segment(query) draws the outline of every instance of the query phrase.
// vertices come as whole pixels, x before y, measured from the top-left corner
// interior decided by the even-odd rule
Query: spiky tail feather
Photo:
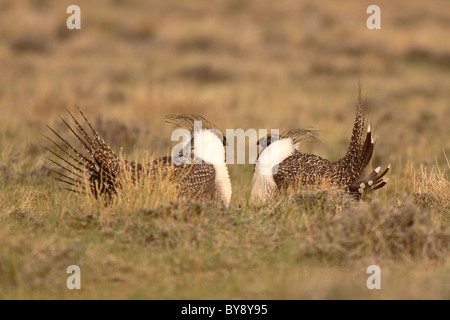
[[[362,177],[362,173],[369,163],[372,157],[374,149],[374,142],[370,125],[367,125],[366,131],[366,117],[365,105],[362,101],[361,96],[361,88],[360,86],[356,106],[356,115],[350,143],[347,153],[343,158],[335,163],[336,174],[341,176],[341,178],[337,177],[342,185],[346,186],[350,192],[356,195],[369,192],[381,188],[386,184],[387,180],[383,180],[383,176],[388,172],[390,166],[380,174],[380,168],[378,168],[367,177]],[[360,190],[364,192],[359,192]]]
[[[356,180],[371,158],[373,150],[373,141],[369,125],[366,134],[366,126],[365,105],[361,99],[361,89],[360,86],[356,106],[356,115],[349,147],[345,156],[337,162],[342,166],[342,171],[347,171],[348,181],[344,182],[348,184]]]
[[[389,179],[384,177],[390,169],[390,163],[385,170],[381,171],[381,167],[377,167],[374,171],[367,176],[362,178],[358,179],[349,186],[349,192],[354,195],[358,199],[367,195],[371,192],[381,188],[386,185]]]
[[[67,190],[73,191],[77,192],[86,188],[86,180],[91,191],[96,198],[100,195],[106,195],[108,199],[121,187],[122,171],[124,167],[132,171],[138,170],[142,166],[126,161],[121,161],[115,154],[96,130],[92,126],[79,108],[78,110],[89,129],[85,129],[69,110],[68,112],[74,124],[70,124],[60,116],[60,118],[64,124],[78,141],[81,144],[83,152],[75,147],[53,129],[47,126],[56,138],[57,142],[50,138],[46,137],[61,153],[58,153],[45,146],[43,147],[57,158],[55,160],[48,158],[47,159],[57,166],[62,172],[50,169],[53,172],[58,175],[55,179],[65,184]],[[90,129],[91,133],[87,133]]]

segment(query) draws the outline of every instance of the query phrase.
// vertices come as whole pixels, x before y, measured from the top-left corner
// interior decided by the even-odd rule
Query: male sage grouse
[[[317,155],[301,153],[298,149],[299,142],[307,140],[317,140],[317,132],[313,130],[302,129],[282,132],[279,136],[269,134],[258,141],[261,151],[256,162],[251,197],[251,203],[264,203],[281,188],[291,188],[295,190],[306,189],[316,189],[321,188],[342,190],[358,199],[370,192],[384,186],[389,181],[383,178],[389,170],[390,164],[383,172],[379,166],[369,175],[363,176],[363,171],[371,159],[374,147],[374,142],[371,131],[370,125],[366,126],[366,120],[363,103],[359,92],[356,107],[356,117],[349,147],[345,156],[336,162],[332,162]]]
[[[213,199],[227,207],[229,206],[231,195],[231,185],[225,161],[225,140],[222,133],[213,125],[201,116],[195,115],[172,115],[166,117],[166,121],[179,128],[186,128],[189,139],[177,157],[167,156],[159,158],[145,165],[121,159],[115,154],[89,122],[80,109],[79,111],[85,123],[84,127],[68,110],[72,124],[60,117],[65,126],[82,147],[77,147],[49,126],[56,139],[47,138],[55,148],[44,147],[56,158],[52,159],[46,158],[57,166],[59,170],[49,169],[57,175],[56,179],[64,183],[70,191],[87,191],[93,193],[95,197],[104,196],[108,201],[117,193],[124,183],[129,183],[130,179],[125,179],[127,173],[133,183],[137,178],[145,178],[144,172],[154,177],[158,174],[173,179],[181,196],[186,196],[198,199]]]

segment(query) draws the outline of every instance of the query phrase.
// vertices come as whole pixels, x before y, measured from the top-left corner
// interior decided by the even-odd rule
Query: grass
[[[448,57],[450,49],[445,41],[449,1],[435,0],[413,5],[406,1],[379,4],[382,11],[382,30],[370,31],[365,28],[366,9],[371,3],[352,0],[338,5],[330,0],[321,6],[305,1],[280,1],[276,6],[258,1],[234,1],[199,2],[160,1],[147,4],[131,1],[78,1],[82,11],[82,30],[72,32],[64,29],[68,3],[14,1],[2,3],[0,25],[0,209],[0,298],[5,299],[168,299],[402,299],[449,299],[450,185],[448,114]],[[167,113],[199,113],[222,128],[267,128],[292,129],[312,126],[321,131],[321,144],[304,144],[301,149],[335,160],[343,156],[350,138],[357,89],[359,80],[371,111],[372,125],[378,138],[371,167],[393,163],[389,184],[364,202],[349,202],[330,192],[317,192],[314,197],[284,194],[269,206],[257,208],[248,204],[252,174],[252,165],[229,165],[234,194],[229,210],[206,203],[179,200],[166,183],[155,189],[140,185],[127,187],[112,206],[106,206],[88,196],[64,192],[50,176],[44,166],[45,123],[60,130],[58,116],[78,104],[116,152],[131,160],[165,155],[174,144],[170,140],[171,128],[162,121]],[[66,289],[66,267],[76,263],[82,270],[82,290]],[[366,268],[373,264],[381,266],[382,290],[366,289]]]

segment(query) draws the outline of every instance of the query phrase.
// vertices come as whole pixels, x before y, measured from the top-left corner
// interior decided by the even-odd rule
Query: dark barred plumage
[[[360,91],[356,105],[356,115],[349,147],[345,156],[340,160],[333,162],[316,155],[302,153],[295,149],[285,158],[278,165],[273,168],[273,180],[277,188],[293,187],[298,189],[303,188],[335,188],[344,190],[359,198],[369,192],[383,187],[388,181],[383,178],[389,170],[390,165],[382,172],[379,167],[367,176],[363,176],[363,171],[367,166],[372,156],[374,148],[374,143],[369,125],[367,128],[364,109],[365,106],[361,99]],[[258,186],[254,185],[255,197],[264,198],[264,193],[272,192],[269,186],[271,181],[267,180],[259,180],[255,178],[254,181],[264,181],[266,187],[262,188]],[[268,146],[275,141],[270,135],[265,138],[261,139],[259,143]],[[299,142],[286,134],[281,134],[275,140],[289,139],[293,139],[292,144]],[[317,138],[315,135],[306,130],[307,136]],[[256,192],[265,188],[269,191]],[[258,174],[255,170],[255,175]]]
[[[55,179],[63,183],[66,189],[75,192],[84,190],[91,192],[95,197],[104,196],[108,200],[121,189],[124,183],[137,180],[143,175],[150,175],[154,178],[159,177],[163,178],[169,175],[171,180],[175,182],[181,196],[193,197],[199,199],[210,199],[217,198],[215,181],[216,173],[214,165],[200,160],[194,162],[194,154],[190,163],[173,163],[171,157],[167,156],[159,158],[148,164],[141,164],[126,160],[122,160],[116,155],[86,118],[81,110],[78,110],[88,129],[84,128],[74,115],[68,111],[72,124],[60,117],[63,123],[82,147],[77,147],[67,139],[50,127],[49,128],[57,139],[46,137],[55,148],[43,147],[53,155],[54,159],[46,158],[59,169],[48,169],[56,175]],[[213,127],[213,125],[203,118],[195,115],[168,116],[169,121],[176,126],[181,125],[193,130],[193,121],[204,121],[203,127]]]
[[[199,198],[212,198],[215,191],[215,169],[213,165],[205,162],[196,164],[193,160],[192,164],[174,164],[171,157],[165,156],[153,161],[152,170],[155,172],[160,172],[164,173],[169,171],[173,172],[173,176],[177,183],[178,188],[181,195],[190,195]]]
[[[329,168],[331,167],[331,162],[318,156],[309,154],[304,154],[294,150],[294,154],[283,161],[274,171],[274,180],[279,187],[288,187],[293,183],[300,182],[300,184],[305,186],[310,185],[312,186],[321,184],[325,181],[330,180]]]

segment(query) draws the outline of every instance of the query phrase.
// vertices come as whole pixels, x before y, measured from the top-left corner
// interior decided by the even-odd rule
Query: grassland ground
[[[450,185],[450,91],[448,85],[450,50],[448,38],[450,3],[444,0],[434,0],[421,3],[381,1],[382,30],[369,31],[366,27],[368,1],[325,2],[295,1],[151,1],[76,1],[82,11],[82,30],[68,31],[65,24],[68,1],[4,1],[0,2],[0,291],[1,299],[81,299],[85,298],[162,299],[241,299],[426,298],[449,299]],[[389,184],[364,202],[348,202],[327,191],[318,192],[313,198],[283,193],[268,206],[257,208],[248,204],[253,165],[229,165],[233,194],[230,209],[223,209],[208,203],[180,201],[169,186],[149,190],[145,185],[124,190],[113,205],[107,207],[88,196],[65,192],[49,175],[41,144],[45,144],[46,123],[64,132],[57,116],[78,105],[119,155],[132,160],[167,154],[174,143],[170,141],[171,128],[163,122],[165,113],[199,113],[221,128],[270,128],[288,129],[312,127],[320,130],[321,143],[304,144],[300,148],[335,161],[344,155],[350,138],[359,81],[368,106],[377,141],[370,168],[393,163]],[[79,264],[82,274],[82,290],[68,290],[66,267]],[[379,265],[382,273],[382,290],[367,290],[368,265]]]

